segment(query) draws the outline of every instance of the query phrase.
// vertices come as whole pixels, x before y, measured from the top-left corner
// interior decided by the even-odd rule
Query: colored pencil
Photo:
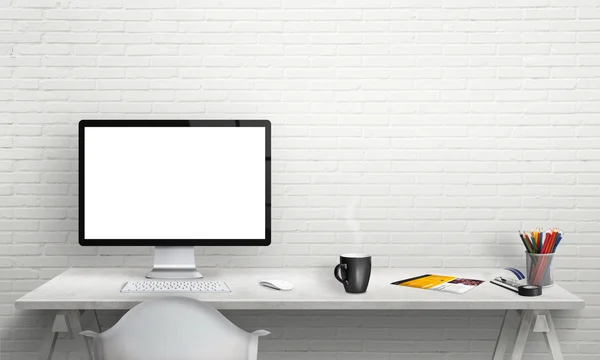
[[[562,232],[559,232],[557,236],[557,240],[555,244],[552,252],[555,252],[557,247],[559,244],[562,238]]]
[[[518,231],[521,240],[527,252],[537,254],[554,253],[563,236],[562,232],[558,229],[550,229],[545,232],[540,229],[532,229],[529,233],[524,231]]]
[[[533,249],[532,249],[528,239],[527,240],[521,231],[519,231],[519,235],[527,251],[527,252],[531,253]]]
[[[540,257],[536,257],[535,254],[542,254],[546,255],[555,253],[563,237],[563,233],[558,228],[552,228],[544,231],[540,228],[535,228],[529,232],[519,231],[519,236],[525,248],[527,253],[534,254],[531,258],[532,263],[531,265],[532,269],[529,272],[533,284],[539,284],[547,282],[549,275],[550,277],[551,258],[547,256]]]
[[[548,261],[549,263],[548,257],[543,257],[540,262],[539,266],[537,266],[534,272],[534,283],[539,283],[541,277],[546,274],[547,266]],[[554,232],[550,233],[552,234],[547,235],[546,239],[547,239],[542,248],[541,254],[548,254],[553,246],[552,241],[553,243]]]
[[[524,235],[530,246],[530,248],[532,253],[534,252],[533,241],[534,240],[530,239],[529,235],[525,233]]]

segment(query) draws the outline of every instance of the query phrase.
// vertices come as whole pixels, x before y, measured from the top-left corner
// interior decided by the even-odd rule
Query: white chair
[[[136,306],[128,312],[110,329],[100,334],[90,331],[80,332],[91,344],[92,356],[93,360],[256,360],[258,351],[258,337],[269,334],[268,330],[260,330],[250,333],[243,331],[227,319],[214,308],[195,299],[182,297],[165,297],[144,302]]]

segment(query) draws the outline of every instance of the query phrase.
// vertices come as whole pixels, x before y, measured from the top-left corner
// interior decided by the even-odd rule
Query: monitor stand
[[[155,247],[154,264],[152,271],[147,274],[145,278],[158,279],[197,279],[203,277],[201,273],[196,269],[194,247],[192,246],[181,246],[177,247],[159,246]]]

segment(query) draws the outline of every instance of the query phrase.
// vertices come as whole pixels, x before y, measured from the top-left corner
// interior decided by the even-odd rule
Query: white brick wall
[[[137,0],[0,0],[0,336],[3,359],[32,359],[49,318],[45,314],[15,311],[12,301],[70,266],[150,266],[150,248],[80,248],[76,243],[77,149],[76,122],[83,118],[271,119],[273,126],[273,246],[262,249],[198,248],[200,266],[275,267],[331,266],[340,252],[362,250],[374,254],[376,267],[428,266],[451,275],[453,267],[523,266],[523,258],[516,234],[517,228],[560,226],[567,234],[556,261],[558,282],[587,301],[585,311],[556,313],[559,336],[567,360],[600,359],[600,1],[596,0]],[[269,328],[274,334],[261,342],[262,359],[471,360],[489,358],[500,322],[499,312],[379,313],[229,313],[233,320],[246,328]],[[527,350],[528,359],[545,359],[542,340],[535,335]],[[57,359],[77,359],[70,342],[60,343]],[[107,325],[117,318],[108,314]]]

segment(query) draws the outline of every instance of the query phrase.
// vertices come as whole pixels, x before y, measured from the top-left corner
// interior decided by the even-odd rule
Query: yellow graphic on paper
[[[448,282],[453,280],[457,277],[450,276],[430,275],[424,277],[409,281],[401,283],[399,285],[418,288],[424,289],[428,289]]]

